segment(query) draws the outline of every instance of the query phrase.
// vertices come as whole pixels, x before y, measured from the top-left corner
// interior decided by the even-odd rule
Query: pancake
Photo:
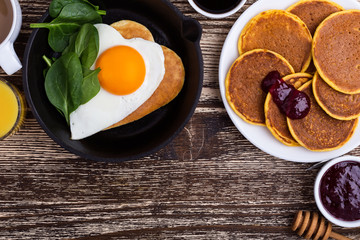
[[[318,27],[314,35],[312,51],[314,63],[322,79],[334,89],[344,93],[351,94],[360,93],[360,49],[359,45],[360,41],[360,10],[345,10],[333,14],[326,18]]]
[[[316,29],[321,22],[327,17],[333,13],[344,10],[343,7],[331,1],[325,0],[302,0],[292,5],[286,10],[293,14],[294,14],[300,18],[304,22],[308,28],[311,34],[313,35]]]
[[[154,42],[154,39],[152,33],[143,25],[134,21],[128,20],[120,20],[122,21],[115,22],[110,25],[110,26],[114,28],[126,39],[137,38],[141,38],[150,41]]]
[[[349,140],[353,134],[359,119],[355,119],[346,121],[333,118],[326,114],[317,103],[314,97],[312,89],[312,82],[311,80],[298,89],[306,93],[310,97],[311,103],[311,107],[309,113],[305,118],[294,120],[287,118],[287,120],[290,132],[294,138],[299,144],[308,149],[314,151],[329,151],[337,149],[344,145]]]
[[[317,102],[326,113],[335,118],[341,120],[350,120],[356,118],[360,116],[360,94],[345,94],[337,91],[330,87],[319,75],[320,74],[315,74],[313,84],[313,90],[315,98]]]
[[[227,101],[236,114],[246,122],[258,125],[265,125],[264,103],[267,94],[261,90],[261,83],[264,78],[269,72],[277,70],[281,76],[284,76],[295,72],[292,67],[285,58],[274,52],[262,49],[256,49],[251,51],[247,52],[236,59],[228,71],[225,81],[225,88]]]
[[[123,125],[137,120],[147,115],[172,101],[179,93],[183,87],[185,76],[185,72],[184,67],[182,61],[178,55],[173,51],[165,46],[161,46],[163,50],[165,58],[165,73],[164,77],[159,86],[148,100],[132,113],[122,120],[115,124],[110,127],[111,128]]]
[[[265,121],[266,125],[270,131],[274,136],[277,139],[284,144],[288,146],[300,146],[292,136],[288,128],[286,117],[280,110],[279,108],[272,99],[272,95],[268,92],[264,106],[265,112]],[[282,78],[288,84],[292,84],[295,88],[299,88],[302,85],[308,81],[312,79],[312,75],[305,73],[297,73],[291,74]]]
[[[240,34],[238,42],[238,48],[240,55],[252,49],[267,49],[278,53],[288,60],[296,72],[304,72],[309,65],[311,57],[311,48],[312,38],[310,33],[304,22],[297,16],[283,10],[269,10],[259,14],[249,21]]]
[[[164,106],[174,99],[178,95],[182,88],[184,83],[185,77],[185,70],[181,58],[173,51],[165,46],[161,46],[165,57],[164,63],[165,67],[165,74],[160,84],[151,97],[144,103],[132,113],[122,120],[117,123],[112,125],[108,129],[116,127],[130,123],[139,119]],[[136,30],[140,24],[131,24],[133,23],[125,25],[130,29],[123,29],[127,34],[128,39],[139,36],[139,32]],[[130,27],[136,27],[132,37]]]

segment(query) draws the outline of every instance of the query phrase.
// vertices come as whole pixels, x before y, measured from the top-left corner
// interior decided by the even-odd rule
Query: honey
[[[19,128],[23,122],[25,110],[24,106],[24,102],[23,98],[16,88],[6,81],[0,78],[0,140],[1,140],[15,133]]]

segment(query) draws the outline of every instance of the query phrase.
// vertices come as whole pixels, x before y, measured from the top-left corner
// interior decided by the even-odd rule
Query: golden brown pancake
[[[115,124],[109,127],[108,129],[120,126],[137,120],[147,115],[161,107],[167,104],[171,101],[178,95],[182,88],[184,83],[185,77],[185,70],[181,58],[173,51],[165,46],[161,46],[165,57],[164,63],[165,67],[165,74],[160,84],[151,97],[137,109],[132,113],[122,120]],[[130,39],[132,38],[130,34],[132,32],[128,29],[126,31],[130,33],[126,35]],[[134,37],[138,35],[137,31],[134,31]]]
[[[300,18],[304,22],[308,28],[311,34],[315,34],[314,33],[317,27],[324,19],[333,13],[344,10],[343,7],[331,1],[325,0],[302,0],[292,5],[286,10],[293,14],[294,14]]]
[[[349,121],[339,120],[331,117],[323,111],[321,107],[317,103],[314,97],[312,89],[312,81],[309,81],[299,88],[299,90],[303,91],[310,97],[311,103],[310,111],[307,116],[301,119],[294,120],[287,118],[289,129],[293,137],[299,144],[308,149],[314,151],[327,151],[334,150],[342,146],[350,139],[353,134],[358,122],[358,119],[348,120]]]
[[[311,57],[311,48],[312,38],[310,33],[304,22],[300,18],[295,15],[283,10],[269,10],[259,14],[249,21],[242,31],[239,38],[238,44],[238,48],[240,55],[243,53],[253,49],[267,49],[278,53],[288,60],[296,72],[304,72],[309,65]]]
[[[122,20],[111,24],[110,26],[114,28],[126,39],[137,38],[141,38],[150,41],[154,42],[154,39],[152,33],[143,25],[134,21],[128,20]]]
[[[360,94],[345,94],[337,91],[332,88],[322,79],[317,72],[314,77],[313,84],[313,90],[315,98],[317,102],[327,114],[331,115],[330,116],[340,120],[350,120],[356,118],[360,116]]]
[[[292,67],[285,58],[274,52],[262,49],[255,49],[242,55],[234,61],[227,74],[225,81],[225,88],[227,101],[236,114],[241,117],[245,121],[254,124],[261,125],[265,125],[264,103],[267,94],[261,90],[261,83],[264,78],[269,72],[277,70],[281,76],[284,76],[295,72]]]
[[[341,92],[349,94],[360,93],[360,49],[359,45],[360,41],[360,10],[345,10],[333,14],[326,18],[318,27],[314,35],[312,51],[314,63],[322,79],[333,88]]]
[[[281,112],[279,108],[274,102],[270,93],[268,93],[266,99],[264,106],[265,112],[265,120],[266,125],[270,131],[274,136],[277,139],[284,144],[290,146],[300,146],[292,136],[288,128],[286,116]],[[296,88],[298,88],[306,82],[312,79],[312,75],[305,73],[294,73],[296,74],[291,74],[284,77],[283,79],[287,84],[291,84]]]
[[[111,126],[110,128],[120,126],[132,122],[141,118],[152,112],[165,105],[174,99],[178,94],[183,87],[185,75],[185,71],[182,62],[180,58],[175,52],[168,48],[164,46],[162,46],[165,58],[165,73],[164,77],[159,86],[150,98],[143,104],[131,114],[119,122]]]
[[[288,84],[290,84],[292,85],[297,89],[301,87],[304,84],[313,78],[314,77],[310,74],[306,73],[294,73],[296,74],[291,74],[284,77],[283,76],[283,80]]]

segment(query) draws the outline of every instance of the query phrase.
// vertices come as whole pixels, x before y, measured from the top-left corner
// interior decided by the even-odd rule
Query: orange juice
[[[23,103],[22,98],[17,90],[10,84],[5,81],[0,79],[0,140],[10,135],[16,131],[19,127],[23,120],[24,114]]]

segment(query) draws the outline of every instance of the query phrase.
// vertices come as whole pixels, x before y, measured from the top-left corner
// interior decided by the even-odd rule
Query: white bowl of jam
[[[360,227],[360,157],[350,156],[343,156],[330,161],[325,165],[324,165],[318,174],[315,182],[314,191],[315,200],[318,207],[323,216],[333,223],[339,226],[352,228],[355,227]]]

